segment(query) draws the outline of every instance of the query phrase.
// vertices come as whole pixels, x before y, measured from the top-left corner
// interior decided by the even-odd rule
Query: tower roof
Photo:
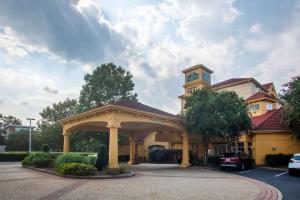
[[[197,64],[199,65],[196,65],[192,67],[186,69],[181,72],[186,73],[193,70],[201,68],[202,69],[210,73],[212,73],[214,72],[210,69],[201,64]]]

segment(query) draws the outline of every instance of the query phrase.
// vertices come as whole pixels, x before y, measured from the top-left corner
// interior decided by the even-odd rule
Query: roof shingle
[[[263,92],[258,92],[246,99],[246,101],[251,101],[263,98],[267,98],[275,100],[277,100],[274,96],[267,94]]]
[[[263,115],[252,117],[251,118],[254,130],[287,130],[287,128],[281,123],[281,119],[280,115],[282,111],[282,108],[278,109],[276,109],[268,111],[268,112]]]
[[[146,112],[148,112],[152,113],[166,116],[171,117],[176,117],[177,119],[177,116],[173,114],[157,109],[143,104],[135,101],[125,100],[121,100],[123,101],[113,102],[109,104],[114,105],[122,107],[129,108]]]

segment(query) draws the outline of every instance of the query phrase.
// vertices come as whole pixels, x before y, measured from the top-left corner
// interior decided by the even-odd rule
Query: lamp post
[[[32,130],[31,125],[31,121],[36,120],[33,118],[28,118],[26,119],[30,121],[29,135],[29,151],[31,154],[31,134]]]

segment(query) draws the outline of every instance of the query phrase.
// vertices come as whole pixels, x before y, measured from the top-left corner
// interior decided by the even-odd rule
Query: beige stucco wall
[[[246,99],[253,95],[259,91],[261,91],[262,90],[258,87],[252,82],[246,82],[241,84],[230,86],[224,88],[216,89],[216,91],[232,91],[236,92],[239,96],[244,98],[245,99]],[[257,89],[258,88],[260,89]]]

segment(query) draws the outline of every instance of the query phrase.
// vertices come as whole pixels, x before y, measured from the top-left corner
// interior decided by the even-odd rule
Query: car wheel
[[[242,163],[240,168],[243,172],[245,169],[245,165],[246,164]]]
[[[255,167],[255,162],[252,162],[251,164],[251,168],[254,169],[255,169],[256,165]]]
[[[290,169],[289,168],[288,173],[291,177],[292,176],[294,175],[293,171]]]

